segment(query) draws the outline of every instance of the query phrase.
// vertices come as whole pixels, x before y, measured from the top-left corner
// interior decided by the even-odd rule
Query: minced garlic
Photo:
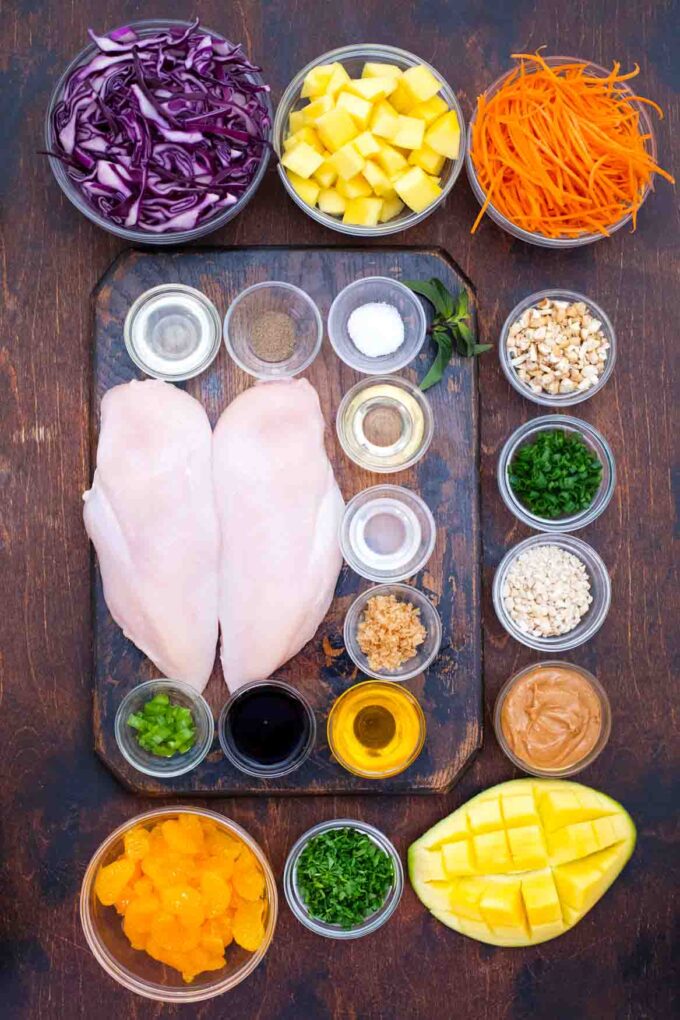
[[[426,640],[427,632],[420,619],[420,610],[411,603],[400,601],[393,595],[377,595],[369,599],[357,629],[357,638],[359,646],[366,657],[371,670],[378,672],[394,672],[404,663],[415,656],[419,647]]]

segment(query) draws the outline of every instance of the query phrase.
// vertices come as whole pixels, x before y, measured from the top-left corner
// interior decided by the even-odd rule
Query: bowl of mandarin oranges
[[[277,894],[273,873],[260,847],[244,829],[218,813],[195,808],[160,808],[143,814],[119,827],[103,842],[88,865],[81,892],[80,913],[86,939],[101,967],[124,987],[150,999],[173,1003],[191,1003],[214,997],[236,986],[255,969],[266,953],[272,939],[277,915]]]

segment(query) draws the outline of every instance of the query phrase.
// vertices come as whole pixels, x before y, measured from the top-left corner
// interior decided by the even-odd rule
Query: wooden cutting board
[[[478,438],[478,409],[475,360],[454,357],[445,382],[429,390],[435,421],[435,437],[426,457],[412,469],[389,476],[376,476],[354,465],[344,454],[335,435],[335,415],[342,396],[360,377],[339,360],[325,335],[320,355],[304,374],[318,390],[327,424],[327,447],[345,500],[368,486],[388,481],[413,488],[433,510],[437,526],[437,544],[428,566],[412,581],[436,603],[444,623],[441,653],[426,674],[406,683],[422,703],[427,719],[427,739],[421,756],[407,771],[391,779],[370,782],[350,775],[332,759],[325,737],[327,713],[336,697],[360,678],[342,643],[343,618],[354,596],[371,585],[343,566],[332,607],[314,639],[275,675],[303,689],[317,713],[318,739],[312,755],[299,770],[278,780],[259,780],[239,773],[223,756],[216,737],[211,753],[192,773],[170,780],[149,779],[129,766],[118,751],[114,736],[114,717],[121,700],[134,684],[159,675],[152,663],[125,637],[110,616],[104,600],[98,568],[93,553],[94,631],[94,731],[96,752],[128,789],[145,794],[217,795],[383,793],[436,793],[449,789],[481,744],[482,716]],[[380,275],[409,279],[438,276],[452,292],[466,287],[474,309],[474,293],[469,282],[441,249],[248,248],[194,249],[166,253],[124,252],[95,288],[93,381],[90,412],[92,470],[95,462],[101,398],[112,385],[143,377],[126,354],[122,328],[129,306],[142,292],[161,283],[180,282],[205,292],[223,316],[232,300],[244,287],[267,279],[288,281],[305,289],[316,301],[325,320],[335,294],[357,277]],[[213,426],[226,404],[254,381],[234,365],[223,347],[209,371],[183,385],[204,404]],[[228,693],[217,663],[205,693],[216,719]],[[420,356],[403,374],[415,381],[422,379],[433,355],[428,342]]]

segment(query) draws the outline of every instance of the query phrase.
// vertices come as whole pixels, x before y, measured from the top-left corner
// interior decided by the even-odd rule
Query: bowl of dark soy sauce
[[[218,733],[224,755],[235,767],[246,774],[263,778],[278,778],[298,769],[311,753],[316,737],[316,722],[314,712],[305,698],[293,687],[280,680],[253,681],[241,687],[229,698],[220,715]]]

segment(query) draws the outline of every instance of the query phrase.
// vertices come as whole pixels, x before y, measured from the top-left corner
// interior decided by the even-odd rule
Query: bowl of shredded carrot
[[[664,117],[659,105],[634,93],[627,83],[639,73],[639,68],[624,74],[617,62],[608,70],[590,62],[562,56],[544,57],[538,54],[512,54],[516,64],[480,96],[469,126],[466,163],[469,180],[481,207],[471,231],[475,233],[485,214],[514,236],[533,244],[554,248],[570,248],[594,242],[630,223],[635,230],[638,212],[654,184],[655,174],[674,184],[674,178],[657,164],[657,145],[649,110]]]

